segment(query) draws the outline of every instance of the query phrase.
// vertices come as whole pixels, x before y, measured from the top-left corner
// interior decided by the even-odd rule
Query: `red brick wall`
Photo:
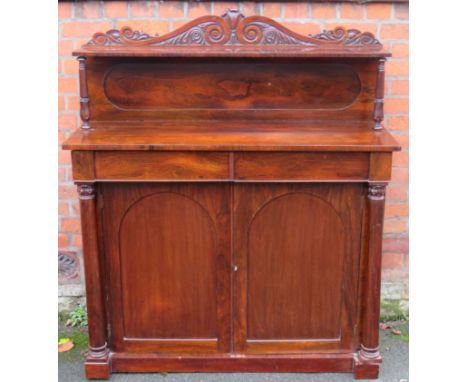
[[[303,34],[316,33],[323,29],[330,29],[339,24],[374,33],[393,54],[386,66],[386,76],[385,125],[396,137],[404,149],[394,155],[393,181],[388,188],[386,210],[383,264],[383,295],[389,298],[407,299],[408,252],[408,4],[376,3],[365,5],[345,3],[334,3],[328,4],[308,2],[234,2],[132,1],[88,1],[77,3],[59,2],[59,44],[58,48],[59,106],[59,143],[79,126],[77,62],[71,55],[72,49],[77,48],[96,32],[127,25],[146,32],[162,34],[173,30],[195,17],[207,14],[221,15],[228,7],[242,10],[245,15],[259,14],[274,18],[293,30]],[[72,182],[69,152],[59,151],[59,249],[81,252],[81,242],[79,212],[76,190]]]

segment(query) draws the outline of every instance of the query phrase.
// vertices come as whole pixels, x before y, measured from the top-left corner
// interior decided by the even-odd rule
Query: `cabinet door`
[[[102,227],[104,232],[104,247],[106,255],[112,349],[120,351],[170,353],[215,353],[228,351],[230,344],[230,295],[230,186],[226,184],[177,184],[113,183],[100,185]]]
[[[309,351],[350,349],[355,346],[354,341],[357,316],[358,279],[361,223],[362,186],[358,184],[264,184],[244,184],[236,186],[234,194],[235,277],[234,302],[234,346],[236,351],[250,353],[289,353]]]

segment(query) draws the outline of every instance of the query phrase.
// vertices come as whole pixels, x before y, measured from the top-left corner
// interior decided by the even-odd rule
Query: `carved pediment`
[[[161,36],[156,35],[152,36],[140,31],[133,31],[130,27],[125,27],[120,30],[110,30],[105,33],[96,33],[90,41],[84,46],[172,46],[178,46],[243,45],[295,45],[327,47],[342,46],[365,47],[380,50],[382,46],[372,33],[338,27],[332,30],[313,35],[304,36],[290,30],[272,19],[261,16],[254,16],[246,17],[237,10],[228,10],[221,16],[204,16],[196,19],[168,34]]]

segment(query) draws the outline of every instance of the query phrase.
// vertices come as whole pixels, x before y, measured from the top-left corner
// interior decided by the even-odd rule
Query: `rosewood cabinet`
[[[97,34],[78,51],[82,127],[62,145],[72,152],[73,174],[80,196],[89,325],[89,352],[85,365],[87,378],[108,378],[111,372],[230,371],[353,372],[356,378],[377,378],[381,360],[378,344],[381,250],[385,187],[390,180],[392,153],[400,147],[383,127],[384,60],[389,56],[372,34],[340,28],[313,36],[301,36],[262,16],[245,17],[237,11],[228,11],[222,16],[204,16],[165,36],[152,36],[127,28]]]

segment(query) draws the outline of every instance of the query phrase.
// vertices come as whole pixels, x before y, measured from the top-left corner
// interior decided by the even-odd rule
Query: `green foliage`
[[[409,321],[409,313],[402,309],[398,300],[387,300],[385,299],[381,301],[381,315],[380,320],[381,322],[394,321]]]
[[[59,332],[58,337],[59,341],[65,338],[69,339],[74,343],[74,347],[70,351],[59,353],[59,360],[64,361],[82,361],[88,346],[88,337],[87,332],[85,328],[64,328],[64,332]]]
[[[69,315],[69,320],[68,318],[67,324],[71,325],[73,327],[88,327],[87,308],[80,305],[72,311]]]
[[[58,318],[59,322],[61,322],[65,323],[67,321],[68,317],[68,313],[63,311],[62,311],[58,313]]]

